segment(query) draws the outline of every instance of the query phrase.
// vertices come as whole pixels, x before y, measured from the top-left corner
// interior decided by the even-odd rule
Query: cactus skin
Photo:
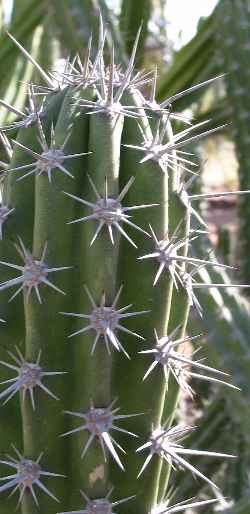
[[[15,208],[15,217],[9,217],[8,221],[3,226],[4,236],[1,242],[1,256],[10,261],[15,261],[17,254],[14,244],[17,242],[17,235],[21,235],[30,249],[32,247],[33,233],[34,191],[34,180],[17,182],[18,174],[9,174],[5,180],[3,192],[3,200],[4,204],[11,205]],[[15,345],[22,345],[21,348],[24,349],[25,329],[24,306],[21,296],[17,297],[16,301],[8,304],[9,296],[9,291],[3,291],[0,297],[0,304],[1,316],[6,322],[2,328],[2,342],[0,352],[0,356],[1,360],[6,361],[7,350],[15,351]],[[18,398],[14,399],[5,406],[5,413],[2,420],[0,428],[1,434],[1,449],[2,455],[13,442],[20,449],[22,445],[22,434],[19,404]],[[33,127],[20,129],[17,139],[18,141],[35,149],[38,150],[38,143]],[[51,98],[50,103],[43,121],[45,133],[52,121],[55,123],[61,99],[59,98]],[[16,166],[30,162],[30,157],[17,147],[15,147],[11,165]],[[1,380],[6,380],[10,378],[10,375],[6,368],[1,366]],[[1,270],[1,281],[7,280],[10,276],[9,270],[6,268]],[[16,502],[13,501],[12,507],[14,511]],[[16,420],[15,424],[11,423],[14,418]]]
[[[172,426],[179,397],[179,389],[173,377],[166,379],[161,369],[142,382],[148,363],[138,352],[152,348],[155,328],[160,339],[179,327],[177,340],[185,337],[191,304],[185,287],[184,273],[203,261],[195,262],[190,252],[192,236],[190,202],[181,200],[180,187],[193,168],[186,170],[188,157],[181,150],[204,135],[192,136],[193,127],[183,131],[176,142],[171,127],[172,115],[168,102],[159,107],[154,101],[148,118],[148,103],[139,89],[146,79],[134,74],[135,45],[128,67],[123,73],[115,68],[113,50],[109,67],[105,66],[103,60],[104,33],[101,21],[97,56],[90,67],[87,57],[81,89],[74,85],[74,69],[59,90],[47,94],[44,111],[29,129],[21,127],[4,187],[3,200],[16,210],[3,228],[4,238],[1,242],[1,306],[7,323],[1,327],[6,347],[13,350],[15,343],[19,346],[28,363],[34,363],[41,351],[41,366],[46,370],[67,374],[59,375],[53,389],[60,402],[56,401],[39,388],[34,391],[36,406],[35,410],[28,394],[20,401],[23,438],[23,455],[32,463],[21,462],[26,474],[20,481],[23,487],[22,512],[27,514],[81,511],[80,488],[92,500],[104,501],[113,484],[115,501],[131,498],[130,513],[151,513],[167,493],[172,458],[163,459],[165,437],[169,437],[170,426],[165,429],[160,456],[156,451],[149,468],[135,481],[146,457],[135,451],[153,435],[152,429],[163,429],[166,419]],[[19,264],[13,244],[19,235],[32,256],[27,277],[27,269],[12,272],[4,263]],[[121,223],[121,210],[106,206],[108,199],[116,200],[129,182],[130,186],[121,201],[122,207],[138,207],[128,219],[143,231]],[[48,488],[62,502],[58,507],[48,494],[38,492],[36,480],[42,470],[66,476],[48,480]],[[24,293],[8,304],[11,293],[4,282],[23,273]],[[36,172],[19,181],[21,175],[33,171],[30,167],[16,171],[12,169],[27,164],[33,161]],[[38,496],[39,508],[25,485],[32,484]],[[37,136],[47,141],[47,150],[39,148]],[[108,324],[99,314],[104,311],[113,315]],[[66,267],[74,269],[64,269],[47,276],[46,270]],[[42,451],[41,469],[34,463]],[[104,220],[104,227],[98,233],[98,219]],[[41,153],[43,160],[35,154],[30,155],[30,150]],[[47,242],[47,250],[43,261],[41,255]],[[107,217],[112,221],[111,228],[105,225]],[[158,272],[161,263],[163,258],[166,267]],[[52,289],[53,285],[61,289],[66,295]],[[96,346],[92,356],[90,351],[95,340]],[[97,219],[78,220],[93,215]],[[33,270],[39,267],[40,273],[36,277]],[[126,456],[116,442],[127,450]],[[157,241],[149,233],[148,223]],[[130,358],[123,354],[121,343]],[[8,360],[1,351],[2,362]],[[82,459],[80,455],[85,447],[86,453]],[[5,509],[10,504],[2,499]],[[184,435],[191,430],[183,428]],[[95,415],[95,425],[90,423]],[[137,252],[132,241],[139,247]]]

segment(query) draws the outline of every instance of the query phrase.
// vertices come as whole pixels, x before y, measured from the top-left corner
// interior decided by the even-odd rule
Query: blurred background
[[[30,59],[26,58],[6,33],[6,29],[14,36],[47,73],[61,70],[68,54],[72,57],[78,52],[84,56],[92,30],[94,45],[97,40],[99,8],[115,42],[116,61],[126,66],[139,26],[143,22],[136,66],[148,71],[157,68],[157,100],[161,102],[175,93],[219,75],[224,76],[211,84],[175,101],[175,111],[192,116],[194,124],[208,119],[207,128],[222,126],[221,130],[204,139],[195,149],[200,163],[200,176],[193,187],[195,192],[210,193],[250,189],[250,0],[0,0],[0,98],[6,102],[0,104],[0,127],[12,122],[17,117],[10,105],[21,111],[25,108],[27,82],[40,83],[42,78]],[[224,464],[213,462],[210,467],[200,464],[199,468],[221,485],[226,498],[221,498],[218,510],[239,514],[250,513],[249,467],[250,461],[250,316],[249,301],[250,289],[213,288],[203,294],[204,315],[202,319],[193,314],[192,332],[199,331],[205,334],[206,348],[210,363],[216,367],[228,369],[235,384],[242,388],[242,394],[229,389],[225,392],[204,382],[193,402],[183,396],[179,416],[193,423],[198,419],[200,428],[195,435],[194,446],[215,450],[222,449],[240,455],[236,462]],[[200,202],[199,208],[208,224],[209,236],[200,243],[204,255],[214,249],[223,261],[238,268],[229,276],[225,271],[202,271],[204,281],[228,285],[232,283],[250,284],[250,200],[248,196],[229,195],[225,197],[215,196]],[[180,498],[205,495],[205,486],[185,479],[185,474],[180,474],[177,486],[181,491]],[[3,178],[12,150],[6,151],[6,141],[0,148],[0,166]]]

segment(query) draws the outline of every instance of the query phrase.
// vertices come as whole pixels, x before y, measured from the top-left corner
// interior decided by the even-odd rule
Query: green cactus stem
[[[189,340],[187,333],[190,308],[199,306],[193,288],[193,275],[202,267],[225,267],[220,263],[196,257],[192,252],[193,241],[198,234],[193,227],[193,219],[199,217],[188,196],[187,187],[189,178],[197,173],[188,146],[211,132],[200,132],[202,125],[186,125],[187,120],[172,111],[175,98],[158,105],[155,99],[156,76],[137,72],[134,68],[139,32],[126,68],[116,65],[112,44],[108,65],[106,61],[106,32],[101,19],[96,55],[91,59],[91,43],[82,62],[78,56],[68,63],[59,79],[45,73],[33,62],[48,86],[31,85],[31,91],[44,95],[44,101],[37,110],[21,117],[17,139],[12,142],[14,151],[4,186],[3,200],[8,209],[16,208],[3,223],[1,247],[1,307],[7,321],[2,330],[4,345],[12,351],[7,357],[1,354],[1,364],[11,382],[1,385],[0,398],[12,405],[20,391],[20,403],[12,410],[14,418],[20,404],[23,437],[23,447],[17,446],[16,457],[0,458],[0,464],[15,469],[0,485],[4,508],[9,505],[4,492],[16,488],[23,514],[92,512],[96,510],[111,514],[116,505],[129,500],[129,512],[139,514],[162,512],[175,512],[177,507],[169,505],[169,480],[173,467],[183,467],[213,488],[214,482],[189,461],[193,455],[223,460],[234,456],[183,447],[181,441],[194,430],[176,423],[176,411],[179,401],[179,386],[189,388],[184,379],[186,363],[201,378],[234,387],[222,379],[223,372],[186,358],[184,343]],[[160,365],[144,380],[149,364],[144,352],[158,352],[165,363]],[[149,81],[153,81],[151,98],[142,92]],[[197,507],[218,501],[212,498],[203,502],[196,500],[191,505]],[[18,128],[15,121],[6,130],[7,135]],[[178,132],[173,131],[172,119],[178,119]],[[82,511],[80,489],[86,503]],[[10,368],[10,356],[17,366]],[[182,375],[177,376],[177,361]],[[16,378],[7,374],[16,370]],[[110,497],[113,485],[115,501]],[[182,511],[189,502],[184,499]],[[18,45],[27,58],[32,58]]]

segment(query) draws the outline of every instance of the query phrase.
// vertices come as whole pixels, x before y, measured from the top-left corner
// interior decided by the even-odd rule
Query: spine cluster
[[[22,514],[59,513],[52,500],[62,501],[63,514],[113,514],[118,505],[129,500],[129,511],[144,514],[159,514],[179,512],[218,502],[213,496],[217,485],[188,460],[195,456],[225,459],[235,456],[183,447],[182,441],[196,428],[175,423],[175,415],[181,390],[193,397],[191,377],[238,389],[224,378],[226,373],[209,366],[185,353],[186,342],[193,344],[200,336],[186,334],[190,308],[202,316],[202,307],[196,294],[197,289],[212,286],[199,281],[199,270],[205,267],[228,267],[214,259],[196,257],[193,248],[194,239],[202,236],[204,222],[193,206],[199,195],[189,195],[188,190],[198,174],[197,167],[188,146],[219,128],[201,132],[203,124],[193,125],[191,120],[173,110],[175,100],[195,89],[208,85],[210,80],[158,103],[156,98],[157,72],[137,72],[135,66],[138,35],[126,69],[116,64],[114,47],[106,41],[106,33],[101,19],[97,54],[92,59],[91,40],[84,60],[77,54],[72,61],[68,60],[61,75],[47,74],[33,61],[46,85],[29,84],[28,89],[28,107],[24,113],[3,101],[1,105],[16,115],[17,119],[2,129],[1,140],[6,152],[0,222],[1,252],[0,270],[1,314],[6,322],[2,327],[3,342],[11,361],[4,359],[2,349],[0,363],[3,375],[1,399],[16,412],[15,403],[16,393],[20,393],[23,442],[22,453],[14,446],[15,458],[10,454],[0,460],[1,465],[12,467],[13,474],[1,478],[0,492],[18,492]],[[188,500],[175,504],[170,497],[169,476],[172,469],[183,469],[204,481],[211,490],[212,498]],[[55,401],[59,399],[47,386],[47,380],[55,375],[62,408]],[[44,484],[43,479],[56,478],[53,493]],[[78,492],[81,488],[85,506],[79,506]],[[28,60],[30,55],[16,42]],[[110,501],[113,485],[116,501]],[[111,57],[106,65],[106,53]]]

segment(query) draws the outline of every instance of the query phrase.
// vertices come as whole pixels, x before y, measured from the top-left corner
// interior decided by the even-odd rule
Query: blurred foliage
[[[217,69],[213,57],[215,50],[215,45],[214,34],[216,23],[216,13],[214,13],[203,22],[200,29],[191,41],[178,51],[174,55],[172,64],[161,79],[159,86],[158,99],[162,100],[178,91],[184,90],[193,85],[216,75]],[[205,92],[201,90],[199,92],[180,100],[175,106],[179,109],[184,109],[187,107],[202,94]]]
[[[120,30],[124,40],[125,44],[125,48],[128,55],[130,55],[132,51],[134,42],[138,31],[138,27],[142,26],[142,33],[139,42],[137,53],[137,63],[139,68],[143,64],[144,56],[145,41],[147,36],[147,30],[148,22],[151,16],[151,12],[153,5],[153,0],[123,0],[122,2],[120,18]]]
[[[250,175],[249,154],[250,132],[250,95],[249,91],[250,85],[249,65],[250,51],[250,4],[249,0],[221,0],[219,4],[218,19],[217,42],[218,40],[219,58],[220,65],[227,73],[225,79],[227,95],[227,102],[231,105],[232,114],[231,118],[232,122],[232,133],[235,143],[239,167],[239,183],[241,189],[250,189]],[[239,210],[238,214],[239,224],[238,251],[238,263],[240,266],[241,276],[243,283],[250,283],[250,227],[249,223],[250,209],[250,203],[248,197],[239,199]],[[244,293],[249,294],[248,289]]]

